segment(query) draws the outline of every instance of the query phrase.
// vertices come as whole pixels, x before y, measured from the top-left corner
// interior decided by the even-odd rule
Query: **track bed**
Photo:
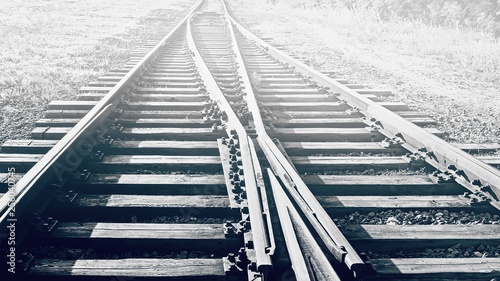
[[[12,223],[13,212],[18,226],[16,253],[25,253],[16,259],[16,277],[37,280],[181,279],[186,280],[280,280],[287,278],[306,280],[486,280],[500,277],[500,218],[498,198],[500,183],[499,158],[487,155],[499,147],[494,145],[448,144],[439,138],[444,135],[433,127],[437,123],[427,115],[410,110],[405,104],[384,101],[391,91],[351,83],[315,71],[302,62],[284,53],[268,39],[269,44],[249,32],[231,18],[223,2],[203,1],[164,38],[150,40],[141,48],[132,52],[129,62],[81,88],[76,101],[55,101],[50,104],[45,117],[37,122],[31,140],[5,141],[0,154],[0,168],[15,168],[16,174],[0,173],[0,191],[3,195],[2,226]],[[9,206],[11,181],[16,181],[16,212]]]

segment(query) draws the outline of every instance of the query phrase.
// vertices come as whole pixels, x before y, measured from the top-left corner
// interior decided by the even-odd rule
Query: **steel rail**
[[[321,253],[320,247],[316,242],[313,236],[308,230],[306,225],[300,216],[298,212],[282,188],[278,180],[269,168],[267,173],[269,177],[274,197],[276,201],[276,206],[281,224],[285,225],[284,229],[289,230],[283,233],[294,271],[297,280],[311,280],[340,281],[340,278],[325,255]],[[306,244],[300,248],[299,239],[302,244]],[[306,253],[302,254],[304,250]]]
[[[400,137],[404,142],[403,147],[414,153],[424,152],[426,162],[440,170],[454,171],[458,181],[474,193],[483,190],[492,192],[494,196],[488,195],[493,206],[500,210],[500,202],[496,199],[500,197],[500,170],[485,163],[418,126],[340,83],[324,74],[293,58],[259,38],[231,17],[231,20],[244,36],[253,41],[258,45],[266,49],[269,54],[295,68],[295,70],[306,77],[310,77],[320,85],[338,93],[352,106],[360,108],[366,115],[368,119],[374,118],[380,126],[383,133],[391,137]]]
[[[255,176],[257,179],[258,186],[259,188],[259,192],[262,204],[262,212],[266,219],[267,224],[268,228],[267,230],[269,235],[268,236],[269,241],[268,242],[269,246],[266,250],[269,255],[273,256],[276,250],[276,245],[274,237],[274,232],[272,226],[271,214],[270,212],[269,203],[266,191],[266,187],[262,173],[262,169],[260,165],[258,156],[253,142],[249,136],[249,142],[250,150],[254,167],[256,172]]]
[[[200,0],[185,18],[184,18],[145,56],[99,101],[80,121],[19,180],[13,188],[16,188],[13,202],[9,196],[2,196],[0,199],[0,226],[6,224],[10,214],[15,213],[16,217],[22,215],[21,211],[33,200],[46,183],[56,175],[60,176],[61,171],[65,171],[71,168],[75,168],[75,163],[68,160],[72,157],[83,158],[81,151],[85,149],[76,147],[83,136],[91,136],[90,128],[96,129],[104,118],[108,117],[116,106],[118,105],[120,97],[128,86],[130,81],[137,75],[143,72],[147,65],[156,59],[169,40],[202,4],[204,0]],[[17,208],[22,201],[23,208]]]
[[[257,134],[257,139],[275,173],[279,176],[286,187],[323,242],[336,259],[346,264],[349,269],[353,271],[354,275],[358,275],[366,269],[365,263],[357,253],[318,201],[292,165],[289,162],[269,136],[266,131],[260,112],[257,101],[250,82],[249,76],[244,63],[231,23],[236,21],[229,15],[226,4],[223,1],[229,27],[231,31],[236,62],[241,66],[238,70],[240,78],[243,82],[242,88],[244,88],[249,109],[252,114]]]
[[[248,203],[248,209],[251,221],[251,227],[255,253],[256,254],[257,270],[264,274],[264,281],[267,275],[272,269],[273,265],[269,251],[274,245],[274,241],[270,242],[271,237],[267,231],[267,227],[272,228],[264,223],[262,202],[259,193],[259,188],[257,185],[256,173],[253,163],[259,159],[252,159],[252,154],[256,155],[249,143],[251,142],[247,134],[245,129],[232,109],[204,61],[195,43],[191,29],[191,24],[187,25],[187,38],[189,47],[193,54],[193,58],[206,87],[207,91],[212,98],[218,102],[220,109],[224,111],[228,116],[227,129],[229,136],[234,135],[230,132],[235,131],[239,141],[244,174],[246,191]],[[193,14],[188,21],[192,20]]]

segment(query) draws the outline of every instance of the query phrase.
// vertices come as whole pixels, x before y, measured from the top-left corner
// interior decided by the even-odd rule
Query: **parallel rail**
[[[497,202],[500,195],[500,170],[488,165],[460,149],[433,135],[384,107],[363,96],[354,90],[334,80],[326,75],[291,57],[260,39],[231,18],[232,23],[238,27],[242,34],[260,46],[266,48],[267,52],[279,60],[292,66],[305,77],[310,77],[319,85],[327,88],[332,91],[340,94],[351,106],[360,108],[367,118],[373,120],[384,134],[392,138],[400,138],[404,143],[404,147],[413,153],[423,152],[426,162],[440,170],[453,172],[461,183],[474,193],[483,190],[490,191],[489,197],[496,208],[500,208]]]
[[[430,133],[348,87],[317,71],[277,49],[251,33],[230,17],[231,22],[252,45],[260,47],[262,53],[267,53],[273,57],[275,68],[269,68],[273,63],[265,64],[268,69],[274,69],[277,77],[281,74],[277,70],[282,64],[284,74],[291,68],[308,81],[312,81],[330,91],[334,92],[351,106],[358,108],[368,121],[374,124],[373,128],[397,145],[393,145],[415,154],[419,160],[423,160],[445,174],[450,176],[472,193],[477,194],[492,207],[489,211],[498,209],[498,191],[496,187],[500,171]],[[314,206],[317,202],[310,189],[296,171],[294,161],[282,154],[276,146],[268,137],[263,125],[256,125],[259,136],[259,142],[276,174],[280,176],[287,187],[289,192],[299,206],[301,201],[306,203],[301,209],[307,215],[308,207]],[[325,213],[324,217],[313,210],[313,216],[308,217],[310,223],[314,226],[314,221],[319,220],[321,225],[326,228],[334,244],[348,249],[345,259],[337,256],[338,260],[346,264],[353,272],[356,277],[363,276],[366,270],[365,263],[356,253],[350,244],[333,223],[329,224],[331,218]],[[316,228],[324,243],[328,246],[328,241],[321,234],[321,230]],[[301,92],[300,88],[296,90],[288,87],[289,94]],[[460,260],[446,262],[457,262],[456,267],[465,266]],[[255,112],[261,112],[262,108],[258,109],[256,102],[249,102],[255,104]],[[498,261],[493,259],[488,261],[495,265]],[[248,91],[250,97],[254,96],[253,91]],[[471,272],[475,271],[470,267],[465,270]],[[317,210],[325,210],[318,204]],[[273,163],[273,156],[279,159]],[[329,169],[317,167],[320,171]],[[262,119],[253,117],[261,122]],[[491,227],[492,232],[497,228]],[[301,90],[307,92],[309,88]],[[324,225],[331,225],[329,229]],[[330,250],[334,256],[335,251]],[[327,165],[327,160],[322,161]]]
[[[36,164],[32,169],[17,182],[15,188],[16,192],[15,196],[16,200],[12,205],[8,197],[4,197],[0,198],[0,226],[5,227],[9,216],[13,209],[14,204],[17,208],[17,214],[21,211],[34,199],[39,192],[36,187],[44,186],[55,175],[58,181],[63,181],[63,174],[67,171],[78,165],[82,158],[88,155],[92,146],[96,144],[95,136],[91,136],[91,140],[88,139],[97,128],[101,127],[101,130],[110,124],[102,124],[103,120],[110,114],[120,101],[119,96],[123,94],[130,85],[132,79],[141,74],[150,62],[158,57],[162,49],[166,46],[167,42],[179,29],[187,20],[190,15],[201,6],[203,1],[200,1],[186,17],[132,68],[118,82],[59,142],[41,159]]]

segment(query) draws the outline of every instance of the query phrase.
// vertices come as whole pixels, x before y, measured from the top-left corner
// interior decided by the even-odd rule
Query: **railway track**
[[[382,101],[389,91],[368,88],[328,77],[252,34],[233,19],[221,1],[201,1],[165,38],[151,41],[132,53],[128,63],[82,88],[76,101],[54,101],[49,106],[45,118],[38,121],[31,140],[9,140],[1,146],[0,167],[7,172],[2,175],[1,226],[8,231],[2,240],[7,258],[3,272],[10,278],[41,280],[72,279],[130,280],[134,279],[273,280],[490,280],[500,277],[500,221],[498,200],[500,183],[499,160],[486,154],[499,148],[494,145],[451,145],[440,139],[441,133],[432,128],[434,121],[427,116],[410,110],[405,104]],[[8,247],[9,235],[15,237],[14,251]],[[483,153],[475,158],[462,150]]]

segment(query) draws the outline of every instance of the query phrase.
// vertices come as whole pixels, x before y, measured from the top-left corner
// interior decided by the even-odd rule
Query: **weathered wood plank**
[[[121,138],[127,137],[132,138],[159,138],[171,140],[198,140],[203,141],[210,140],[214,140],[218,138],[227,136],[226,132],[222,130],[218,131],[213,131],[212,128],[125,128],[120,132],[110,132],[109,135],[113,137],[117,136]],[[46,140],[59,140],[73,128],[71,127],[37,127],[31,132],[33,139]]]
[[[226,195],[192,195],[188,196],[180,195],[164,195],[166,196],[158,195],[82,195],[77,197],[73,203],[75,206],[82,207],[111,207],[124,208],[128,207],[139,208],[145,207],[154,208],[229,208],[229,201]]]
[[[410,117],[405,119],[419,126],[423,126],[436,125],[437,123],[433,118],[427,117]]]
[[[290,158],[297,169],[303,172],[312,172],[334,170],[357,170],[372,169],[376,170],[383,169],[401,169],[412,168],[413,166],[410,162],[409,158],[396,156],[394,157],[380,157],[374,156],[370,157],[358,156],[349,157],[333,156],[295,156]],[[420,164],[415,167],[420,168]]]
[[[402,111],[395,111],[394,113],[398,114],[400,116],[406,118],[431,118],[429,114],[425,112],[414,111],[408,110],[404,110]]]
[[[380,100],[381,99],[377,96],[372,94],[361,94],[365,97],[373,101],[375,101],[375,102]]]
[[[461,196],[451,195],[449,196],[315,196],[321,205],[330,212],[343,212],[347,210],[354,210],[358,211],[362,210],[385,209],[435,209],[439,208],[443,209],[462,209],[471,208],[471,201]]]
[[[197,101],[189,102],[185,101],[171,102],[167,102],[152,101],[148,102],[127,102],[125,106],[131,109],[150,109],[173,110],[194,110],[203,109],[207,103],[203,102],[195,102]],[[52,101],[48,106],[48,110],[81,110],[90,109],[96,105],[98,101]]]
[[[381,249],[391,249],[401,247],[403,244],[405,248],[413,248],[422,247],[429,248],[433,247],[440,248],[447,248],[459,243],[464,247],[478,246],[480,244],[484,244],[497,245],[500,241],[500,225],[492,225],[487,225],[348,225],[342,226],[342,231],[347,238],[353,243],[367,247]]]
[[[0,162],[7,163],[10,161],[15,162],[28,162],[37,161],[44,155],[42,154],[28,154],[18,153],[0,153]]]
[[[274,95],[265,95],[259,96],[259,101],[264,102],[301,102],[305,101],[312,102],[334,102],[339,100],[334,96],[323,94],[276,94]],[[288,85],[286,84],[279,84],[282,85]],[[290,85],[295,85],[294,83]]]
[[[156,66],[163,67],[177,67],[180,69],[191,69],[196,66],[191,62],[188,62],[186,59],[184,62],[176,61],[159,61],[155,63]]]
[[[191,280],[195,277],[204,278],[209,278],[217,280],[226,280],[223,263],[222,259],[145,259],[131,258],[129,259],[115,259],[109,260],[101,259],[61,260],[35,260],[34,264],[29,270],[29,274],[34,275],[60,275],[83,276],[90,276],[95,277],[100,276],[121,277],[152,277],[180,279]]]
[[[377,104],[378,104],[388,109],[388,110],[397,111],[404,111],[409,110],[408,106],[406,103],[402,102],[387,102],[383,101],[385,102],[377,102]]]
[[[367,125],[362,118],[309,118],[305,119],[294,119],[276,120],[278,121],[270,120],[264,120],[270,123],[274,126],[278,128],[285,127],[289,128],[292,127],[317,127],[321,128],[325,127],[332,128],[359,128],[366,127]]]
[[[248,65],[249,69],[254,70],[284,70],[289,71],[286,69],[281,65],[274,63],[276,64],[264,64],[258,63],[260,64],[254,64]]]
[[[222,130],[213,131],[212,128],[124,128],[121,132],[117,133],[112,133],[109,135],[113,136],[135,138],[161,138],[167,140],[194,140],[201,141],[214,140],[223,137],[227,137],[226,131]]]
[[[481,144],[469,143],[450,143],[453,145],[461,149],[470,153],[478,153],[491,151],[500,150],[500,143],[485,143]]]
[[[103,239],[109,238],[118,239],[132,239],[141,240],[145,239],[158,240],[216,240],[220,243],[227,239],[224,234],[224,226],[221,224],[173,224],[151,223],[114,223],[92,222],[82,223],[64,222],[60,222],[54,230],[44,235],[44,238],[80,238]]]
[[[86,92],[82,92],[78,94],[77,95],[77,100],[82,101],[98,101],[102,99],[107,93],[98,93],[92,92],[88,93]]]
[[[186,118],[141,118],[137,119],[125,118],[127,119],[120,118],[116,122],[120,124],[125,126],[140,127],[179,127],[183,128],[202,127],[211,127],[213,124],[213,122],[206,122],[200,118],[184,119]],[[82,119],[78,118],[53,118],[49,119],[47,118],[38,120],[35,124],[38,127],[69,127],[74,125]]]
[[[293,118],[305,119],[306,118],[359,118],[364,116],[359,112],[335,111],[299,111],[283,110],[285,111],[277,110],[273,110],[273,116],[279,119],[287,120]]]
[[[134,100],[139,101],[172,101],[179,102],[179,101],[186,102],[188,101],[192,102],[196,101],[199,102],[206,101],[210,99],[208,95],[196,93],[192,94],[191,93],[173,94],[168,94],[164,93],[158,94],[146,94],[143,93],[139,94],[133,94],[129,96]]]
[[[157,77],[167,76],[170,77],[178,77],[195,76],[199,74],[193,71],[179,71],[177,72],[169,70],[165,70],[165,71],[161,69],[152,68],[150,72],[149,73],[150,76]]]
[[[119,67],[115,68],[110,68],[109,71],[112,72],[129,72],[132,67]]]
[[[68,127],[73,126],[81,120],[80,118],[43,118],[35,122],[35,126],[38,127],[49,127],[47,126],[54,127]]]
[[[126,108],[123,112],[122,117],[131,118],[203,118],[204,114],[199,110],[195,111],[173,111],[151,110],[137,110],[131,111]],[[47,118],[80,118],[87,114],[89,110],[47,110],[45,116]]]
[[[126,108],[121,116],[123,118],[172,118],[195,119],[199,119],[205,116],[201,111],[188,111],[190,110],[183,111],[179,111],[157,110],[129,110],[129,108]]]
[[[148,76],[144,76],[141,78],[145,81],[167,82],[170,81],[184,81],[188,82],[193,81],[198,81],[199,79],[196,75],[192,74],[194,75],[185,75],[181,77],[161,76],[163,77]]]
[[[38,154],[45,153],[53,147],[57,142],[56,140],[9,140],[4,142],[1,147],[1,151],[5,153],[25,153]]]
[[[31,132],[32,139],[33,138],[39,140],[58,140],[65,136],[72,128],[73,127],[35,127]]]
[[[296,141],[358,141],[362,142],[373,141],[380,141],[385,138],[379,131],[372,131],[368,128],[320,128],[322,129],[314,128],[277,128],[273,131],[269,131],[269,135],[272,137],[276,137],[285,142]]]
[[[230,209],[228,195],[224,192],[220,192],[224,195],[214,195],[210,189],[206,192],[202,190],[200,193],[212,193],[209,195],[184,195],[181,190],[179,195],[168,195],[162,194],[158,195],[142,194],[142,192],[129,192],[132,194],[87,194],[83,191],[78,191],[76,198],[71,201],[56,201],[48,207],[45,214],[48,216],[56,216],[61,221],[66,221],[78,219],[84,220],[92,219],[96,221],[103,220],[117,222],[130,222],[130,216],[136,216],[152,219],[159,216],[176,216],[189,217],[193,216],[202,217],[209,217],[213,218],[218,217],[235,218],[240,217],[240,209]],[[224,188],[219,188],[219,190],[224,190]]]
[[[359,93],[360,94],[373,94],[379,96],[392,96],[393,94],[391,90],[383,89],[356,89],[355,91]]]
[[[366,121],[362,118],[354,118],[349,115],[343,115],[327,118],[322,118],[325,116],[318,114],[316,115],[311,115],[301,119],[299,118],[290,119],[290,116],[282,116],[278,120],[274,120],[270,119],[264,121],[271,123],[277,127],[282,127],[284,126],[289,127],[296,126],[294,127],[305,126],[312,126],[318,124],[322,124],[321,127],[359,127],[366,126]],[[409,121],[421,126],[435,125],[437,123],[434,119],[427,117],[412,117],[408,118],[405,118]]]
[[[121,118],[116,121],[123,126],[132,127],[140,127],[144,128],[151,127],[168,127],[191,128],[200,128],[212,127],[213,122],[205,121],[200,118],[192,118],[188,119],[182,118],[141,118],[137,119],[127,118]]]
[[[181,75],[190,74],[195,74],[195,68],[180,69],[172,67],[153,67],[152,70],[155,73],[161,73],[170,75],[175,74]]]
[[[436,128],[421,128],[424,130],[436,136],[441,138],[445,136],[445,133]]]
[[[296,77],[293,77],[293,75],[289,77],[262,77],[261,79],[261,83],[265,85],[267,83],[303,83],[304,81],[300,76],[296,75]]]
[[[42,158],[44,154],[20,154],[0,153],[0,170],[5,171],[9,168],[15,168],[17,172],[26,172]]]
[[[159,155],[105,155],[102,160],[84,162],[82,166],[102,171],[115,170],[119,171],[123,170],[138,169],[159,169],[161,170],[168,169],[177,171],[182,170],[187,170],[209,172],[221,172],[222,170],[221,160],[219,156],[181,156]]]
[[[383,146],[381,142],[282,142],[283,146],[290,155],[295,156],[301,155],[322,154],[347,153],[357,153],[361,152],[368,153],[396,153],[400,154],[406,151],[402,148],[387,148]]]
[[[219,153],[216,141],[114,141],[111,146],[106,147],[105,150],[112,153],[131,154],[159,154],[182,155],[219,155]]]
[[[374,87],[374,85],[364,84],[345,84],[345,86],[351,89],[362,89]]]
[[[100,87],[113,87],[118,83],[115,81],[91,81],[86,84],[91,87],[93,86]]]
[[[437,184],[428,175],[411,175],[389,176],[367,175],[305,175],[301,176],[304,181],[316,195],[356,195],[360,194],[367,195],[439,195],[462,194],[465,189],[456,183]]]
[[[392,280],[396,279],[401,280],[417,280],[417,278],[424,278],[427,280],[488,280],[495,277],[500,277],[500,259],[496,258],[400,258],[396,259],[372,259],[371,261],[377,270],[377,274],[372,276],[366,276],[367,280]]]
[[[347,104],[336,102],[262,102],[263,106],[272,109],[286,110],[317,111],[344,111],[350,108]]]
[[[145,101],[140,101],[136,102],[128,102],[125,104],[123,104],[120,106],[125,107],[129,110],[166,110],[179,111],[202,110],[207,104],[204,102],[195,102],[197,101],[191,102],[183,101],[175,102]]]
[[[107,86],[109,87],[91,86],[84,86],[80,88],[79,87],[79,91],[84,92],[108,92],[112,90],[114,88],[112,87]]]
[[[488,164],[498,166],[500,165],[500,157],[498,156],[477,156],[476,158]]]
[[[48,105],[48,110],[89,110],[93,108],[97,103],[97,101],[51,101]]]
[[[183,155],[218,155],[219,153],[216,141],[113,141],[112,145],[101,147],[101,150],[111,153],[120,154],[160,154]],[[57,140],[8,140],[1,146],[2,152],[9,153],[45,153],[57,143]]]
[[[280,76],[285,75],[291,75],[289,76],[297,75],[291,69],[287,70],[281,69],[260,69],[257,67],[249,67],[248,70],[252,72],[257,72],[258,75]]]
[[[45,117],[48,118],[81,118],[85,116],[90,110],[91,109],[86,109],[88,110],[47,110],[45,113]]]
[[[79,192],[109,194],[111,193],[116,194],[161,194],[165,195],[172,194],[181,194],[185,195],[189,194],[198,195],[225,195],[225,180],[223,175],[185,174],[92,174],[84,181],[75,180],[71,182],[73,190]]]
[[[102,81],[120,81],[125,76],[120,76],[116,75],[112,76],[113,75],[102,75],[104,76],[99,76],[97,79],[97,80]]]
[[[203,92],[205,91],[201,88],[197,87],[193,88],[188,88],[176,87],[178,88],[172,87],[155,87],[157,88],[149,87],[140,87],[136,89],[137,92],[142,93],[165,93],[184,94],[182,93],[191,94],[199,94]]]
[[[258,94],[263,96],[281,94],[286,94],[291,95],[295,94],[300,95],[308,94],[315,95],[320,94],[324,94],[326,98],[326,94],[323,90],[316,88],[306,88],[286,87],[287,86],[280,88],[260,88],[257,90]],[[303,99],[309,101],[307,102],[311,102],[307,99]]]

